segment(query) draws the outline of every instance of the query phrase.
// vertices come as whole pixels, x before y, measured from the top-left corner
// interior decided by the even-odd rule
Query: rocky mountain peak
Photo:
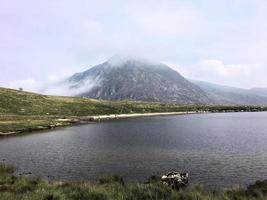
[[[91,98],[111,100],[119,100],[128,99],[142,101],[172,102],[177,103],[209,103],[210,101],[206,94],[199,87],[188,81],[177,72],[166,65],[159,62],[156,62],[141,58],[115,55],[107,61],[88,70],[80,73],[75,74],[68,79],[68,82],[73,90],[81,91],[77,95]]]

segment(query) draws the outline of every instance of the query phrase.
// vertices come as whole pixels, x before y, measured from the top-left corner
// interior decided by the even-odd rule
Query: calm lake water
[[[145,181],[150,175],[160,175],[172,170],[189,172],[191,184],[198,183],[215,188],[227,187],[237,184],[246,185],[260,179],[267,179],[267,112],[260,113],[238,113],[202,114],[171,116],[163,116],[129,119],[70,127],[47,132],[0,138],[0,159],[16,166],[19,172],[31,172],[35,175],[54,179],[69,180],[96,180],[105,174],[117,174],[129,181]]]

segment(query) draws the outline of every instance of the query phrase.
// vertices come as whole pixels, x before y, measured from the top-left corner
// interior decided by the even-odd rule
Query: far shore
[[[58,116],[53,118],[45,118],[48,116],[39,116],[38,120],[43,122],[41,123],[33,123],[29,125],[30,122],[36,120],[35,116],[28,116],[25,121],[18,119],[13,120],[10,125],[9,131],[0,131],[0,136],[6,136],[23,133],[27,133],[40,131],[45,130],[52,130],[61,127],[90,123],[94,122],[98,122],[112,120],[125,119],[129,118],[146,117],[159,116],[178,115],[195,114],[212,113],[216,112],[207,111],[201,110],[203,111],[191,111],[169,112],[164,112],[144,113],[140,113],[118,114],[95,115],[89,116],[61,116],[63,117]],[[244,112],[242,111],[220,111],[222,112],[217,111],[216,113],[235,112]],[[19,125],[15,124],[19,122]],[[259,110],[255,112],[260,112]],[[22,117],[27,117],[26,115]]]
[[[118,119],[128,118],[141,117],[160,116],[171,115],[179,115],[188,114],[192,114],[201,113],[199,112],[194,111],[191,111],[187,112],[166,112],[148,113],[140,113],[122,114],[114,114],[106,115],[92,116],[88,116],[93,120],[101,120]],[[200,112],[202,113],[206,112],[204,111]]]
[[[206,111],[190,111],[186,112],[166,112],[146,113],[139,113],[119,114],[112,114],[102,115],[86,116],[76,117],[78,116],[73,116],[65,118],[58,118],[54,119],[54,123],[48,123],[45,125],[37,125],[33,127],[27,128],[22,127],[20,130],[14,130],[7,132],[0,132],[0,136],[6,136],[11,135],[28,132],[32,132],[44,130],[54,129],[58,127],[68,126],[72,125],[85,124],[83,123],[97,122],[111,120],[124,119],[128,118],[145,117],[157,116],[178,115],[191,114],[202,113],[206,113]]]

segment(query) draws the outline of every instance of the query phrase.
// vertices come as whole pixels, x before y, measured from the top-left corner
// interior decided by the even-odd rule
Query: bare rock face
[[[112,57],[111,59],[84,72],[75,74],[67,80],[72,90],[78,90],[78,96],[82,96],[92,98],[110,100],[120,100],[127,99],[144,101],[167,102],[190,104],[203,104],[212,103],[212,102],[204,91],[194,84],[188,81],[177,72],[173,70],[166,65],[141,59],[136,59],[130,58],[126,59],[117,57]]]

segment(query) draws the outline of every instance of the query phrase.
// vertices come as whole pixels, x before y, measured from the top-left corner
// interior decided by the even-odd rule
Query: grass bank
[[[249,186],[246,188],[237,188],[227,189],[220,191],[205,191],[200,185],[178,190],[173,190],[163,185],[158,180],[151,180],[148,184],[139,183],[126,183],[119,177],[113,176],[100,179],[98,183],[82,182],[48,182],[40,178],[21,176],[14,176],[14,168],[1,164],[0,165],[0,200],[110,200],[179,200],[267,200],[267,181],[259,181],[254,184]]]
[[[204,111],[211,112],[235,112],[242,111],[246,112],[255,111],[267,111],[267,107],[253,106],[220,105],[182,105],[170,103],[139,102],[126,100],[122,101],[104,101],[78,97],[72,97],[50,96],[4,88],[0,88],[0,135],[2,135],[40,130],[62,126],[70,125],[75,123],[92,121],[102,119],[102,120],[108,115],[114,115],[114,117],[107,116],[106,119],[120,118],[119,115],[122,116],[126,114],[133,116],[137,114],[141,115],[145,113],[166,113],[175,112],[179,113],[184,112],[200,112]]]

